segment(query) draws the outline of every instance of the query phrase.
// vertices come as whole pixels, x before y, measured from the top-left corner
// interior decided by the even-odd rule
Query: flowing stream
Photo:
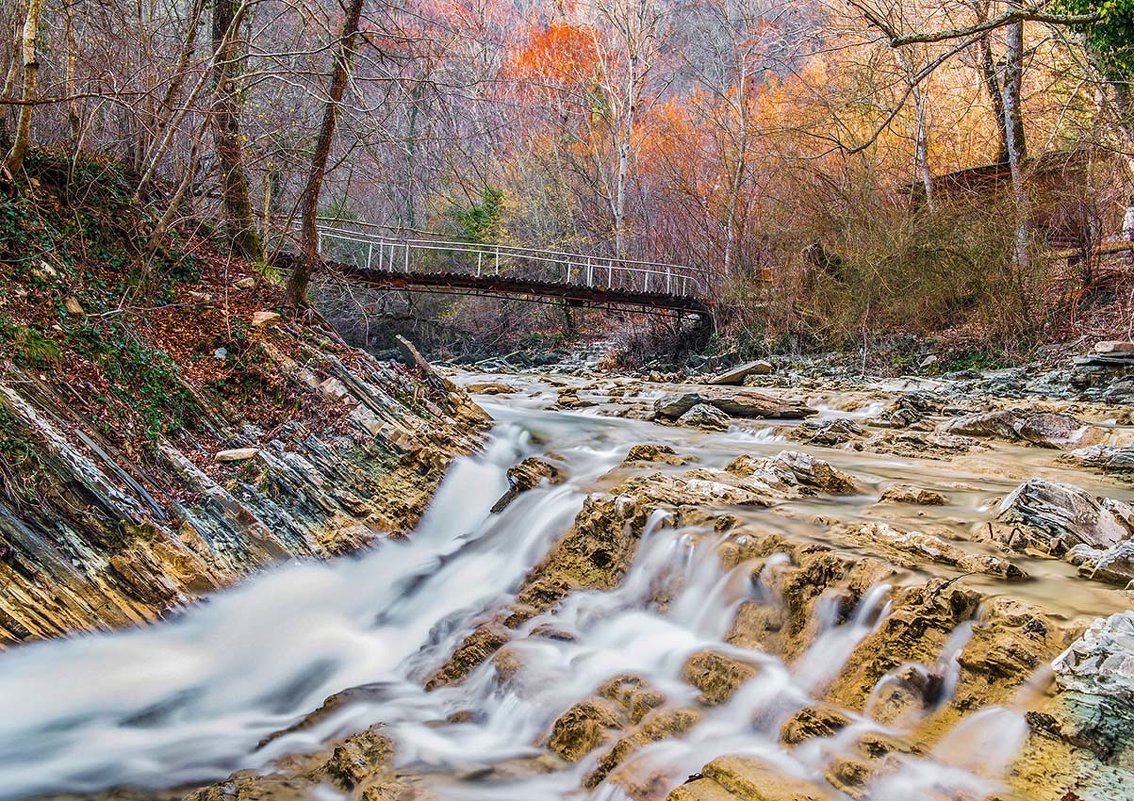
[[[396,742],[398,764],[430,778],[433,795],[442,799],[626,799],[623,785],[604,781],[592,790],[581,790],[602,749],[561,771],[510,773],[501,767],[543,752],[538,745],[558,716],[613,676],[635,673],[664,695],[666,707],[695,706],[698,692],[680,677],[688,655],[708,647],[754,666],[757,674],[726,703],[709,709],[687,733],[640,749],[623,768],[664,775],[672,788],[721,753],[756,753],[798,777],[820,777],[825,763],[863,729],[886,729],[861,716],[839,734],[786,752],[778,743],[779,726],[831,682],[853,649],[888,614],[889,585],[876,586],[842,625],[832,613],[808,650],[790,668],[771,655],[723,643],[737,606],[746,600],[781,602],[743,566],[723,572],[713,531],[675,527],[664,511],[653,514],[630,573],[614,591],[575,593],[555,609],[522,624],[511,645],[521,667],[504,682],[487,662],[460,684],[426,692],[421,685],[474,627],[512,599],[526,574],[567,530],[589,492],[602,491],[632,444],[666,441],[714,466],[740,453],[771,455],[787,446],[761,425],[710,435],[587,413],[550,412],[551,388],[532,380],[530,396],[510,401],[483,400],[498,421],[483,452],[455,463],[417,530],[405,541],[390,541],[353,559],[281,566],[159,624],[140,629],[34,644],[0,655],[0,800],[128,786],[159,788],[219,780],[238,768],[262,768],[282,755],[316,749],[328,740],[382,721]],[[1025,734],[1022,715],[997,706],[966,719],[928,755],[907,758],[872,789],[874,801],[911,801],[942,792],[981,794],[991,790]],[[965,483],[946,466],[827,451],[824,456],[873,486],[917,470],[924,486],[950,486],[954,505],[938,513],[956,520],[978,519],[995,496],[1013,486],[1011,475]],[[552,450],[568,465],[569,480],[523,493],[499,514],[489,510],[508,488],[505,471],[523,457]],[[367,692],[304,728],[275,737],[337,692],[364,685]],[[846,516],[868,516],[870,498],[809,501],[827,512],[840,503]],[[969,631],[960,628],[935,667],[946,676]],[[768,525],[793,526],[797,535],[820,537],[801,516],[780,516]],[[665,607],[650,602],[661,582],[673,589]],[[1085,589],[1077,608],[1089,615],[1096,602]],[[1031,453],[1013,455],[1026,473]],[[745,513],[773,517],[768,509]]]

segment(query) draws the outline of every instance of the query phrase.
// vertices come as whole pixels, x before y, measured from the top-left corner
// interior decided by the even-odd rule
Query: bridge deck
[[[379,237],[321,225],[319,232],[321,257],[350,279],[365,284],[412,290],[501,296],[546,301],[562,299],[573,305],[628,308],[646,312],[710,314],[701,276],[684,266],[497,245]]]

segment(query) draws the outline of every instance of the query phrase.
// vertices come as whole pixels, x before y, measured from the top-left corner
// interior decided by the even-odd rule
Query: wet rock
[[[682,785],[669,794],[666,801],[724,801],[728,799],[741,799],[745,801],[836,801],[838,794],[826,784],[809,782],[792,775],[779,766],[756,756],[724,756],[714,760],[702,768],[701,777]]]
[[[881,453],[889,453],[908,458],[923,458],[937,460],[948,460],[958,455],[966,453],[979,443],[976,439],[948,434],[907,431],[893,432],[887,431],[864,442],[864,448]]]
[[[713,406],[703,403],[695,405],[677,419],[679,425],[713,431],[723,431],[728,429],[731,421],[728,415]]]
[[[1134,446],[1127,446],[1121,447],[1099,444],[1073,450],[1061,455],[1058,460],[1065,462],[1095,469],[1108,473],[1127,473],[1134,472]]]
[[[769,361],[759,360],[746,363],[715,376],[707,382],[711,385],[742,385],[745,378],[751,375],[767,375],[774,371],[774,367]]]
[[[943,505],[948,503],[948,499],[941,493],[907,484],[895,484],[885,488],[880,497],[880,501],[884,502],[901,503],[919,505]]]
[[[851,709],[861,709],[871,691],[884,676],[908,663],[934,664],[948,639],[959,625],[971,619],[981,603],[981,598],[976,593],[941,579],[932,579],[922,586],[906,587],[891,591],[889,614],[880,623],[877,628],[861,641],[841,669],[824,697],[827,701]]]
[[[518,464],[508,469],[507,474],[509,489],[491,508],[492,513],[498,513],[508,506],[515,498],[523,492],[534,488],[545,482],[552,485],[562,484],[567,478],[566,474],[562,468],[546,459],[538,457],[528,457]]]
[[[1067,555],[1067,561],[1079,567],[1079,574],[1087,578],[1105,582],[1129,589],[1134,588],[1134,539],[1126,539],[1107,549],[1094,549],[1084,545],[1078,545],[1071,548]]]
[[[1085,545],[1093,549],[1107,549],[1131,535],[1129,507],[1112,501],[1101,502],[1080,488],[1069,484],[1057,483],[1035,478],[1021,484],[1001,502],[997,516],[988,527],[988,536],[1006,547],[1017,550],[1032,548],[1056,555],[1062,555],[1075,545]]]
[[[1077,771],[1082,778],[1083,798],[1095,801],[1126,796],[1118,787],[1129,787],[1129,778],[1134,767],[1134,734],[1128,722],[1134,717],[1134,612],[1124,611],[1094,621],[1086,631],[1051,663],[1059,690],[1048,710],[1030,715],[1028,722],[1046,736],[1063,741],[1075,748],[1087,751],[1097,762],[1078,759]]]
[[[654,413],[657,417],[670,420],[676,420],[702,401],[701,394],[694,392],[690,392],[679,395],[671,395],[658,399],[654,404]]]
[[[804,707],[785,721],[780,730],[780,741],[787,745],[796,745],[810,739],[831,737],[851,723],[851,718],[842,710],[830,705],[821,704]]]
[[[788,438],[807,444],[824,447],[835,447],[865,436],[865,430],[856,422],[848,418],[837,418],[820,422],[807,421],[785,432]]]
[[[829,494],[842,495],[858,494],[859,490],[854,481],[849,475],[837,469],[827,462],[802,452],[784,450],[772,458],[772,466],[785,469],[791,472],[800,484]]]
[[[350,793],[355,797],[369,801],[395,801],[407,785],[392,769],[394,746],[377,725],[338,741],[330,751],[282,758],[261,771],[239,771],[227,779],[184,796],[184,801],[304,801],[319,797],[320,792]]]
[[[466,385],[464,389],[473,394],[493,395],[491,396],[511,394],[521,391],[518,387],[509,384],[498,382],[474,382]]]
[[[465,638],[452,654],[446,664],[430,677],[425,683],[425,689],[430,690],[460,682],[479,666],[492,656],[510,640],[510,632],[494,623],[488,623],[480,626]]]
[[[992,437],[1014,441],[1020,438],[1015,428],[1015,424],[1020,418],[1020,413],[1012,410],[998,410],[961,416],[945,424],[942,429],[948,433],[962,436],[977,437]]]
[[[599,687],[598,694],[616,705],[622,712],[628,722],[636,725],[652,710],[661,706],[665,700],[664,694],[650,687],[646,679],[630,674],[622,674],[610,678]]]
[[[564,410],[573,410],[591,407],[597,405],[596,401],[585,399],[581,399],[578,394],[581,388],[569,386],[559,390],[556,402],[552,408]]]
[[[944,398],[935,393],[923,390],[915,390],[903,394],[885,408],[873,422],[893,428],[904,428],[920,423],[932,415],[939,414],[944,407],[946,402]]]
[[[755,666],[711,650],[696,653],[690,656],[683,667],[682,675],[687,682],[702,692],[697,701],[706,705],[716,705],[726,702],[734,695],[739,686],[756,675],[758,671]]]
[[[706,395],[704,401],[716,407],[727,414],[734,417],[795,420],[818,414],[817,410],[789,401],[784,401],[768,395],[745,390],[732,393],[714,393]]]
[[[1059,686],[1065,690],[1089,695],[1109,697],[1134,704],[1134,612],[1124,611],[1094,621],[1085,633],[1053,661],[1052,666]]]
[[[680,709],[659,709],[651,711],[632,732],[617,740],[612,747],[599,757],[596,767],[584,780],[584,786],[589,789],[594,789],[617,767],[633,754],[645,745],[681,735],[688,731],[700,721],[702,715],[696,710]]]
[[[924,714],[939,700],[943,686],[943,676],[920,665],[906,665],[884,676],[872,693],[865,711],[876,721],[889,725],[903,724]]]
[[[1026,579],[1026,573],[1008,560],[981,553],[971,553],[934,535],[912,530],[903,530],[884,522],[870,522],[848,526],[845,530],[858,543],[871,546],[874,552],[888,557],[897,564],[916,569],[926,562],[942,564],[966,572],[987,574],[1013,580]]]
[[[1005,596],[985,600],[980,620],[974,623],[971,637],[956,658],[961,672],[953,704],[958,709],[1004,702],[1017,692],[1020,684],[1031,678],[1037,669],[1049,662],[1065,644],[1063,630],[1043,610],[1031,604]]]
[[[548,743],[549,748],[568,762],[575,762],[610,740],[612,730],[620,729],[625,721],[612,703],[602,698],[585,700],[574,705],[555,721]]]
[[[631,447],[622,463],[626,467],[641,467],[655,463],[659,463],[677,466],[688,464],[693,459],[685,456],[679,456],[671,446],[657,444],[642,444]]]
[[[1003,410],[967,415],[953,420],[943,428],[946,433],[964,436],[997,438],[1009,441],[1022,441],[1042,447],[1057,449],[1075,448],[1096,443],[1105,436],[1105,432],[1066,414],[1017,410]]]
[[[729,416],[771,419],[802,419],[817,413],[817,411],[789,401],[782,401],[774,397],[746,390],[732,392],[717,390],[707,390],[703,392],[691,392],[664,397],[654,402],[654,413],[657,418],[674,420],[680,417],[698,404],[706,403],[719,409]]]

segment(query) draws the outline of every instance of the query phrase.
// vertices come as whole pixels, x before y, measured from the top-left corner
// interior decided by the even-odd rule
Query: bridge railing
[[[488,279],[495,276],[520,280],[626,292],[662,294],[677,297],[704,298],[706,294],[704,279],[689,267],[653,262],[599,257],[566,252],[435,239],[407,239],[374,235],[328,226],[319,226],[319,253],[325,259],[368,271],[411,274],[457,274]]]

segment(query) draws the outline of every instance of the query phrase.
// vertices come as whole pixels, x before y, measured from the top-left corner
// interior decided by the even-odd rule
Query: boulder
[[[266,327],[275,324],[280,321],[281,317],[279,313],[268,311],[257,311],[253,316],[251,323],[253,327]]]
[[[692,458],[678,455],[672,447],[665,445],[648,443],[636,445],[631,447],[622,463],[625,467],[637,467],[649,464],[660,463],[677,466],[689,463]]]
[[[992,538],[1011,548],[1032,547],[1059,556],[1080,543],[1095,549],[1108,549],[1131,535],[1129,507],[1113,502],[1101,502],[1077,486],[1033,478],[1023,483],[1002,500],[991,528]]]
[[[1078,464],[1105,472],[1116,473],[1134,472],[1134,446],[1128,446],[1120,447],[1100,444],[1080,448],[1067,452],[1059,457],[1060,461]]]
[[[817,411],[793,402],[780,400],[774,397],[748,390],[732,391],[719,391],[691,392],[663,397],[655,401],[654,408],[655,417],[672,420],[679,418],[695,406],[702,403],[711,405],[731,416],[770,419],[801,419],[816,414]]]
[[[935,393],[923,390],[915,390],[903,394],[883,410],[875,422],[884,426],[895,428],[907,427],[921,422],[930,416],[941,412],[945,404],[945,399]]]
[[[1058,684],[1062,689],[1090,695],[1107,696],[1134,704],[1134,611],[1122,611],[1105,618],[1097,618],[1083,635],[1053,661],[1052,666]]]
[[[1094,549],[1084,545],[1078,545],[1071,548],[1067,555],[1067,560],[1078,567],[1081,576],[1130,589],[1134,587],[1134,540],[1126,539],[1107,549]]]
[[[783,401],[772,396],[747,390],[729,393],[707,394],[703,400],[729,415],[736,417],[771,419],[801,419],[817,414],[817,410],[789,401]]]
[[[804,443],[824,447],[834,447],[844,444],[865,434],[865,430],[856,422],[848,418],[838,418],[819,422],[806,421],[786,432],[788,438]]]
[[[899,483],[887,487],[880,496],[880,501],[885,502],[902,503],[918,505],[945,505],[949,500],[941,493],[907,484]]]
[[[1025,415],[1016,425],[1016,431],[1022,440],[1041,447],[1056,449],[1063,449],[1096,443],[1106,435],[1101,428],[1089,425],[1069,415],[1049,412],[1039,412]]]
[[[772,465],[790,471],[801,484],[832,494],[841,495],[850,495],[857,494],[859,490],[852,478],[825,461],[802,452],[785,450],[778,453],[772,460]]]
[[[239,448],[222,450],[216,453],[214,457],[215,461],[220,462],[233,462],[249,460],[253,458],[259,453],[259,448]]]
[[[669,395],[655,401],[654,412],[656,417],[672,420],[676,420],[702,401],[701,394],[694,392],[677,395]]]
[[[996,438],[1014,442],[1022,441],[1042,447],[1057,449],[1064,449],[1089,445],[1100,441],[1105,435],[1104,429],[1089,425],[1069,415],[1051,412],[1025,412],[1017,410],[1002,410],[962,416],[948,423],[943,429],[946,433],[965,436]]]
[[[255,288],[256,284],[256,279],[252,277],[243,277],[234,282],[233,287],[242,290],[247,290]]]
[[[64,307],[67,313],[72,316],[83,316],[85,312],[84,308],[76,298],[71,295],[64,300]]]
[[[1010,410],[995,411],[963,415],[947,423],[942,430],[949,434],[973,437],[990,437],[1015,441],[1020,438],[1014,426],[1020,416],[1018,412]]]
[[[684,426],[713,431],[723,431],[728,429],[730,425],[730,417],[716,407],[702,403],[695,405],[678,418],[677,423]]]
[[[763,360],[758,360],[743,364],[713,377],[708,383],[712,385],[742,385],[746,377],[750,375],[767,375],[773,372],[774,368],[770,362]]]

